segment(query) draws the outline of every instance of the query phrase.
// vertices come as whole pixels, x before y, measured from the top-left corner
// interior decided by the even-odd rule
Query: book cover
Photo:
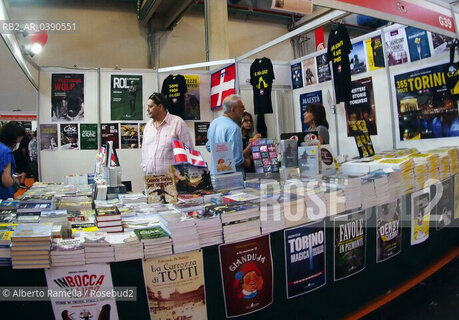
[[[138,148],[139,144],[138,135],[138,124],[136,123],[122,123],[120,124],[121,130],[121,149],[133,149]]]
[[[97,124],[85,123],[81,123],[80,126],[80,149],[83,150],[97,150],[97,146],[98,144],[97,140],[98,136],[98,128]]]
[[[235,243],[220,245],[219,250],[220,266],[225,306],[226,317],[235,317],[252,313],[262,309],[268,306],[272,303],[273,295],[273,272],[270,241],[270,236],[266,235]]]
[[[111,121],[122,120],[143,120],[142,91],[142,87],[143,79],[142,75],[128,75],[124,74],[120,75],[111,75],[110,107]]]
[[[79,150],[79,143],[78,124],[72,123],[62,123],[60,124],[61,150]]]
[[[334,219],[334,280],[337,281],[351,276],[365,269],[366,261],[366,221],[366,211],[363,211],[337,216]]]
[[[40,124],[40,150],[43,151],[56,151],[58,147],[58,131],[57,124]]]
[[[326,82],[324,81],[328,81],[332,80],[331,73],[327,59],[326,53],[323,54],[316,57],[316,61],[318,73],[318,79],[319,83]]]
[[[284,231],[285,257],[287,298],[289,299],[309,292],[319,288],[326,284],[326,273],[325,254],[326,250],[325,231],[325,220],[285,230]]]
[[[55,294],[50,297],[55,319],[107,319],[115,320],[119,319],[117,309],[115,297],[110,294],[113,290],[113,285],[110,267],[109,263],[101,263],[99,264],[90,264],[78,266],[60,267],[54,267],[50,269],[45,269],[46,278],[48,289]]]
[[[402,235],[401,222],[401,199],[397,199],[396,201],[376,207],[376,262],[379,263],[395,256],[401,252],[401,239]]]
[[[430,210],[430,190],[427,188],[422,190],[415,192],[411,194],[411,245],[419,244],[423,242],[429,238]]]
[[[206,302],[204,283],[204,275],[202,253],[201,251],[193,251],[185,253],[143,260],[143,270],[151,319],[207,319]],[[174,265],[174,270],[170,269]]]
[[[319,161],[320,155],[319,150],[319,146],[306,146],[302,147],[298,147],[298,164],[301,176],[313,176],[319,174]]]
[[[85,75],[81,73],[63,74],[65,73],[56,73],[51,75],[51,119],[53,122],[66,121],[84,121],[84,107]]]
[[[199,190],[211,190],[212,188],[210,173],[207,167],[202,167],[194,166],[190,164],[185,163],[183,164],[173,165],[172,169],[175,181],[176,188],[178,193],[193,193]]]
[[[119,149],[119,124],[117,123],[103,123],[105,124],[101,124],[101,144],[104,145],[111,141],[113,142],[113,146],[115,149]]]
[[[207,138],[207,132],[210,125],[210,122],[196,122],[194,123],[195,137],[195,145],[198,146],[202,146],[206,145],[208,139]]]
[[[99,221],[103,221],[120,220],[121,216],[119,211],[117,207],[109,207],[105,208],[100,208],[96,209],[96,220]]]
[[[177,202],[177,190],[175,184],[175,179],[171,173],[165,173],[167,174],[151,175],[145,175],[144,178],[146,194],[148,203],[162,203],[164,204],[169,203],[173,203]]]
[[[16,200],[3,200],[0,204],[0,209],[17,209],[18,205],[19,207],[20,202]]]
[[[169,238],[169,235],[160,225],[152,227],[143,229],[138,229],[134,230],[134,233],[140,241],[145,241],[163,238]]]
[[[298,165],[298,152],[297,141],[288,139],[286,140],[280,140],[279,145],[280,150],[282,158],[281,166],[284,168],[297,167]]]
[[[227,142],[225,143],[217,143],[211,145],[211,164],[212,162],[211,170],[212,174],[216,174],[218,175],[227,173],[231,173],[236,171],[231,143]]]
[[[32,224],[20,224],[16,227],[12,236],[12,241],[28,241],[32,240],[51,239],[52,227],[53,223],[36,223]]]
[[[435,186],[435,191],[440,197],[437,204],[435,209],[436,211],[436,229],[439,230],[451,224],[453,217],[454,204],[453,201],[453,177],[443,181]]]

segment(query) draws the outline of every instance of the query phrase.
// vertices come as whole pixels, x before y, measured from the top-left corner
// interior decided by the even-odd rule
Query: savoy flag
[[[211,110],[213,110],[221,107],[223,102],[224,98],[232,94],[235,94],[235,64],[233,64],[216,72],[211,74]]]

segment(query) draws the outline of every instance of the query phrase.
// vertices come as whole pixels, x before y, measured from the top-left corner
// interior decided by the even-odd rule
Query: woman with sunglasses
[[[262,137],[260,133],[254,135],[254,131],[253,118],[251,114],[247,112],[244,112],[242,118],[241,130],[244,154],[244,167],[246,172],[255,172],[252,159],[250,143],[250,139],[257,139]]]

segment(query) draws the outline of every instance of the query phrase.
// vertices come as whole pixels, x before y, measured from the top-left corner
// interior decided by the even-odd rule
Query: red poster
[[[226,316],[229,318],[243,315],[255,312],[264,308],[272,303],[273,289],[273,282],[272,261],[269,235],[263,236],[236,243],[220,245],[219,249],[221,273],[224,291]]]

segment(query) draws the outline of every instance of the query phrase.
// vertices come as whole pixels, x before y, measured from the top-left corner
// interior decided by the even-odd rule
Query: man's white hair
[[[242,99],[241,98],[239,95],[235,94],[228,96],[223,100],[222,105],[223,111],[226,115],[227,114],[231,113],[231,109],[232,107],[237,105],[238,101]]]

